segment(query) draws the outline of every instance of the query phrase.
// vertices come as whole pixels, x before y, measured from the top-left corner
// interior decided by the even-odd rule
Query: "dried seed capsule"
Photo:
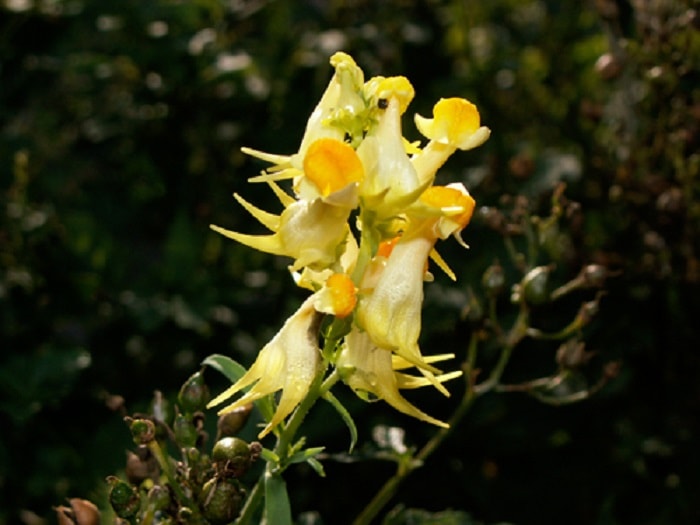
[[[129,484],[113,476],[111,476],[106,479],[111,486],[109,493],[109,500],[117,516],[121,518],[127,519],[136,515],[140,507],[140,496],[137,490]]]

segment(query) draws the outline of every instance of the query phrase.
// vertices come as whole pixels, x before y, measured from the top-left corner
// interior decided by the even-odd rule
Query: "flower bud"
[[[107,480],[111,487],[109,493],[109,501],[117,516],[124,519],[130,518],[136,515],[140,507],[140,496],[137,490],[129,484],[111,475]]]
[[[203,379],[203,373],[200,371],[193,374],[182,386],[178,395],[178,403],[181,410],[186,413],[192,413],[198,411],[203,410],[210,398],[209,390]]]
[[[256,443],[250,445],[244,440],[234,437],[226,437],[221,439],[214,445],[212,453],[212,459],[219,464],[221,469],[235,477],[240,477],[247,471],[255,458],[253,457]]]
[[[176,443],[182,448],[194,447],[197,441],[198,433],[190,417],[183,414],[177,414],[174,421],[173,428]]]
[[[215,477],[206,482],[203,488],[200,498],[200,503],[202,507],[204,517],[211,523],[215,525],[222,524],[230,522],[238,516],[242,507],[246,495],[245,491],[236,479],[223,479]]]

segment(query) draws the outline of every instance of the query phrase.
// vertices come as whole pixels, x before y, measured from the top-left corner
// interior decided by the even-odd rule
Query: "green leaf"
[[[292,519],[291,508],[287,491],[286,483],[280,474],[265,472],[265,519],[266,523],[277,525],[292,525]]]
[[[202,361],[202,365],[211,367],[221,373],[233,383],[239,380],[247,371],[244,367],[230,357],[218,354],[214,354],[209,356]]]
[[[323,466],[321,462],[315,458],[313,457],[312,457],[307,459],[307,462],[314,470],[320,477],[325,477],[325,471]]]
[[[280,459],[278,455],[273,451],[266,448],[261,449],[261,457],[266,461],[272,463],[276,465],[279,465],[280,461]]]
[[[322,397],[333,406],[344,421],[350,432],[351,438],[349,449],[349,453],[352,452],[357,442],[358,436],[357,428],[350,414],[347,410],[333,394],[328,390]]]
[[[314,457],[323,451],[326,447],[316,447],[312,448],[309,448],[295,453],[287,459],[287,464],[291,464],[304,462]]]
[[[213,354],[202,360],[202,365],[211,367],[221,373],[233,383],[237,382],[248,370],[230,357],[219,354]],[[272,418],[275,410],[273,398],[270,394],[258,400],[254,403],[261,413],[265,421],[269,422]],[[243,390],[249,390],[250,387]]]

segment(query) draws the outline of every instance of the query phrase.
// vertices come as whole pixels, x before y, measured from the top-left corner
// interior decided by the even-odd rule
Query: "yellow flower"
[[[343,249],[348,232],[347,220],[351,209],[326,204],[320,199],[309,201],[304,200],[291,202],[279,216],[265,212],[246,201],[237,194],[234,196],[242,206],[264,225],[275,233],[268,235],[250,235],[232,231],[214,225],[210,227],[215,231],[229,238],[263,252],[294,258],[294,262],[290,268],[293,271],[306,267],[321,269],[334,265]]]
[[[446,428],[447,424],[428,415],[410,403],[400,394],[399,390],[426,386],[431,383],[424,378],[396,372],[397,369],[409,367],[408,363],[396,359],[390,351],[376,346],[367,333],[354,329],[346,337],[336,365],[344,382],[353,389],[360,398],[369,401],[377,398],[382,399],[397,410],[408,415],[429,423]],[[450,379],[460,376],[461,372],[457,371],[435,377],[439,384]],[[438,360],[442,358],[452,356],[439,356]]]
[[[444,238],[452,234],[458,234],[470,220],[474,207],[474,201],[460,184],[449,187],[430,187],[412,209],[417,216],[410,217],[407,229],[395,244],[376,280],[373,289],[366,291],[357,308],[356,323],[368,333],[373,342],[378,346],[392,351],[415,366],[443,393],[448,393],[433,376],[438,371],[428,364],[422,355],[418,344],[421,328],[421,313],[423,298],[423,283],[428,259],[438,238]]]
[[[349,233],[347,222],[350,212],[357,204],[357,186],[364,176],[363,166],[354,150],[347,144],[331,139],[318,139],[309,147],[303,164],[305,175],[302,179],[305,183],[299,192],[304,198],[297,200],[285,193],[272,181],[268,182],[285,208],[280,216],[263,211],[236,194],[235,199],[259,221],[274,233],[270,235],[250,235],[232,231],[216,226],[211,226],[215,231],[253,248],[264,252],[293,258],[292,272],[307,267],[318,271],[333,266],[344,249]]]
[[[319,315],[314,308],[315,298],[312,294],[287,321],[271,341],[262,349],[257,358],[246,374],[233,385],[210,402],[207,407],[219,405],[240,391],[252,385],[251,389],[236,401],[219,411],[220,415],[233,411],[247,404],[282,389],[276,412],[266,426],[259,434],[259,438],[263,437],[284,420],[305,397],[314,378],[319,371],[321,360],[317,339]]]
[[[335,69],[335,73],[331,79],[321,99],[310,116],[298,151],[292,155],[280,155],[267,153],[248,148],[242,148],[242,152],[275,165],[266,173],[250,180],[256,182],[281,180],[299,176],[303,161],[309,147],[317,140],[328,138],[343,142],[347,134],[361,140],[366,118],[366,105],[361,95],[364,83],[364,74],[351,57],[345,53],[337,52],[331,57],[330,62]]]
[[[386,79],[382,79],[378,86],[373,87],[373,92],[383,100],[383,109],[378,115],[377,124],[369,132],[358,148],[357,153],[364,164],[365,176],[360,185],[360,196],[365,207],[373,212],[378,219],[386,219],[401,214],[405,207],[415,201],[430,183],[422,184],[406,152],[401,126],[401,114],[413,95],[413,88],[405,77],[393,77]]]
[[[433,181],[437,171],[444,163],[457,149],[464,150],[472,149],[484,143],[490,137],[490,129],[481,125],[479,113],[475,105],[465,99],[459,98],[446,98],[437,102],[433,109],[433,118],[429,119],[415,114],[415,123],[420,132],[430,141],[422,151],[412,157],[411,161],[421,181]]]

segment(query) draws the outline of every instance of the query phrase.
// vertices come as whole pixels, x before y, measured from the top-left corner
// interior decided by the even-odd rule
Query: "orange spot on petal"
[[[380,242],[376,255],[383,257],[388,258],[393,250],[394,247],[399,240],[401,236],[397,236],[390,239]]]
[[[324,138],[312,143],[309,147],[303,161],[304,174],[318,189],[321,195],[325,197],[342,189],[351,183],[361,181],[364,177],[364,168],[356,152],[350,145],[334,139]]]
[[[326,282],[326,286],[330,294],[333,311],[338,318],[344,318],[351,314],[357,302],[357,292],[354,283],[347,274],[337,273],[330,276]]]

